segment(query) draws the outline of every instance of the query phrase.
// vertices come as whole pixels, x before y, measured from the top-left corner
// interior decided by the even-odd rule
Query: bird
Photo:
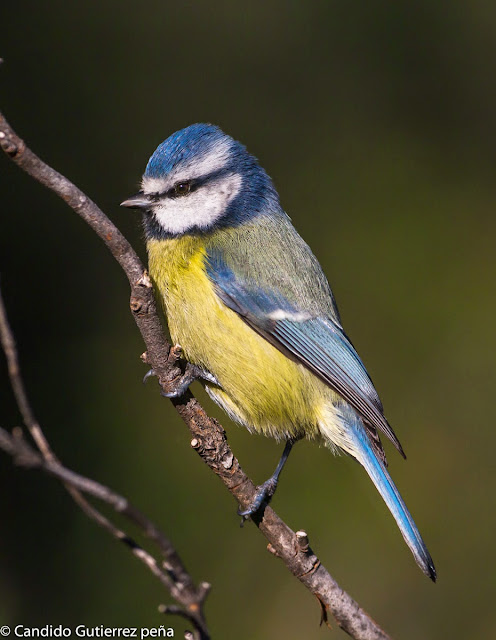
[[[404,458],[404,450],[384,414],[383,405],[368,373],[342,326],[336,302],[320,264],[283,209],[271,178],[245,146],[211,124],[198,123],[175,132],[157,147],[147,164],[138,193],[122,202],[121,206],[141,211],[148,258],[149,272],[157,296],[164,308],[170,336],[180,348],[188,364],[168,397],[182,396],[195,379],[201,382],[209,396],[236,422],[255,432],[284,442],[284,452],[272,476],[257,488],[253,502],[240,513],[245,520],[264,507],[273,497],[282,470],[295,443],[303,437],[325,445],[335,453],[345,452],[361,464],[389,508],[420,569],[435,582],[435,566],[415,523],[388,472],[386,456],[380,437],[385,434]]]

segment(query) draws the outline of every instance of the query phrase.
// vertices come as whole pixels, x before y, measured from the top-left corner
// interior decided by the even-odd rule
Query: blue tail
[[[424,573],[435,582],[436,578],[436,571],[432,559],[406,506],[384,465],[377,457],[372,448],[370,441],[361,424],[354,421],[353,427],[353,442],[357,448],[355,456],[365,469],[378,490],[395,519],[401,532],[417,563]]]

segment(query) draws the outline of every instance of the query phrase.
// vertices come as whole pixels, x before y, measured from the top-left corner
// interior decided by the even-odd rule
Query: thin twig
[[[209,636],[203,613],[203,604],[208,591],[205,587],[208,583],[202,583],[197,590],[172,544],[161,530],[140,511],[129,503],[127,499],[117,494],[105,486],[78,474],[64,467],[53,452],[32,410],[23,381],[14,336],[9,324],[4,302],[0,289],[0,342],[5,353],[10,381],[22,417],[39,450],[41,455],[26,443],[20,431],[15,431],[13,435],[0,428],[0,447],[12,456],[17,463],[25,467],[38,468],[61,480],[67,490],[86,515],[95,521],[115,538],[125,544],[138,559],[145,564],[170,592],[173,597],[182,605],[176,609],[183,609],[186,617],[193,621],[199,640],[208,640]],[[82,493],[88,494],[106,503],[140,528],[146,536],[158,546],[164,558],[162,562],[163,571],[154,557],[139,545],[133,538],[117,527],[97,509],[85,499]]]
[[[66,487],[70,486],[76,490],[90,495],[113,507],[115,511],[140,524],[145,531],[157,528],[140,511],[130,505],[127,499],[114,492],[107,487],[67,469],[57,461],[51,461],[46,459],[25,441],[21,431],[17,428],[12,435],[0,426],[0,449],[11,455],[15,463],[22,467],[41,470],[61,481]],[[171,571],[164,573],[160,568],[155,558],[126,534],[110,523],[112,535],[127,545],[135,556],[144,563],[171,593],[173,597],[179,601],[184,600],[183,588]],[[160,605],[159,611],[183,616],[190,621],[198,632],[198,638],[202,640],[210,638],[203,622],[197,618],[198,608],[190,603],[181,606],[175,605]],[[197,591],[202,603],[209,589],[208,583],[202,583]]]
[[[82,192],[66,178],[41,161],[14,132],[0,113],[0,145],[8,156],[27,173],[62,197],[95,231],[105,243],[128,277],[131,287],[131,310],[147,347],[146,360],[153,368],[163,389],[167,391],[171,380],[179,375],[180,370],[168,360],[170,345],[166,342],[154,301],[151,283],[143,266],[133,249],[118,230],[99,208]],[[358,640],[386,640],[390,638],[347,593],[340,588],[309,547],[305,551],[297,547],[295,534],[277,515],[271,508],[267,507],[262,514],[256,514],[252,519],[269,542],[276,555],[280,557],[288,568],[319,600],[324,608],[332,613],[339,625],[350,635]],[[182,397],[172,401],[176,409],[190,430],[192,445],[209,467],[219,476],[241,507],[246,507],[254,497],[255,486],[242,470],[227,443],[224,430],[216,420],[210,418],[189,391]]]

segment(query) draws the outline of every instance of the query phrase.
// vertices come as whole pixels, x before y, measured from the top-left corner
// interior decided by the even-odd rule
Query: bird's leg
[[[255,496],[251,503],[242,512],[240,508],[237,514],[242,516],[241,526],[244,524],[245,520],[258,511],[263,504],[268,504],[274,494],[277,487],[279,476],[288,458],[294,444],[300,438],[295,438],[287,440],[283,453],[275,470],[271,477],[262,484],[257,487]]]

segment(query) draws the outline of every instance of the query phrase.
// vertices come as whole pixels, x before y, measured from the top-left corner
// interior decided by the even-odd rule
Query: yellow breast
[[[293,362],[255,332],[234,312],[225,306],[217,296],[205,269],[205,249],[201,238],[182,237],[165,240],[150,240],[148,244],[150,274],[165,308],[172,341],[182,346],[186,359],[208,370],[218,379],[221,389],[207,385],[210,394],[231,416],[251,429],[279,438],[295,435],[304,430],[307,435],[317,435],[318,410],[324,395],[328,395],[328,390],[319,380],[303,367]]]

